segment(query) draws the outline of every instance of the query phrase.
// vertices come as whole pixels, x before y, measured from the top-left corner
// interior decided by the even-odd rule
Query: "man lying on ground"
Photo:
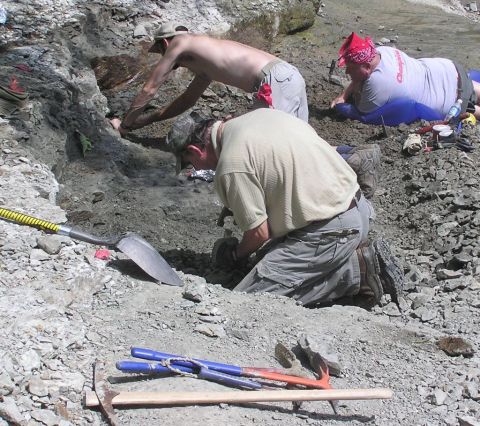
[[[248,92],[256,92],[256,106],[272,107],[286,112],[308,122],[308,107],[304,79],[295,67],[269,53],[229,40],[216,39],[205,35],[189,33],[187,27],[167,22],[156,32],[155,41],[149,52],[161,53],[162,57],[156,65],[141,91],[135,98],[122,121],[117,118],[111,120],[112,126],[123,135],[130,130],[137,129],[152,123],[174,117],[186,111],[194,105],[213,80],[242,89]],[[148,104],[168,77],[171,71],[179,67],[185,67],[193,73],[194,77],[184,93],[163,108],[142,114]]]
[[[395,48],[386,46],[376,47],[368,36],[364,40],[353,32],[345,41],[339,51],[339,66],[346,66],[346,73],[351,77],[351,82],[347,88],[330,103],[332,108],[339,103],[349,102],[354,104],[361,113],[369,113],[396,99],[407,98],[413,100],[434,110],[445,116],[451,107],[458,99],[462,99],[462,112],[468,111],[474,113],[476,118],[480,118],[480,83],[471,80],[462,66],[448,59],[440,58],[426,58],[416,59]]]
[[[215,169],[215,187],[221,202],[232,211],[236,222],[244,234],[240,242],[235,238],[220,239],[215,245],[212,256],[217,266],[234,267],[269,241],[271,242],[267,253],[234,290],[250,292],[270,292],[291,297],[308,306],[324,305],[343,297],[352,297],[363,301],[364,306],[370,307],[378,303],[385,291],[396,299],[403,285],[403,271],[384,240],[368,241],[369,221],[373,214],[373,208],[360,191],[355,173],[330,145],[316,134],[315,130],[306,123],[281,111],[269,109],[259,109],[228,121],[204,120],[194,115],[185,115],[176,121],[168,135],[167,142],[177,159],[177,173],[188,163],[199,169]]]

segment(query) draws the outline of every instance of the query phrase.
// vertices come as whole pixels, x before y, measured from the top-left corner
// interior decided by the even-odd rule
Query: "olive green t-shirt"
[[[215,176],[215,186],[222,203],[233,211],[235,220],[243,232],[253,229],[267,220],[272,237],[280,237],[295,229],[299,229],[314,221],[331,218],[347,210],[359,186],[354,172],[332,146],[318,136],[313,128],[303,121],[279,110],[262,108],[225,122],[220,143],[216,140],[218,124],[214,125],[212,133],[212,143],[217,153],[218,159]]]

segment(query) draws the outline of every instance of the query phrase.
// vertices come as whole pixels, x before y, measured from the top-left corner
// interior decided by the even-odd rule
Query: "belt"
[[[362,193],[360,189],[355,193],[355,194],[349,206],[346,211],[348,211],[352,209],[357,206],[357,205],[360,200]]]
[[[275,58],[275,59],[266,64],[261,70],[257,76],[257,80],[254,86],[253,92],[257,92],[259,90],[263,80],[277,64],[284,62],[283,60],[279,58]]]

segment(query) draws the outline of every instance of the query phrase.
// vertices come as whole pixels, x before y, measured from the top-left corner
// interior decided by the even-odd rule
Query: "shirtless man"
[[[140,128],[156,121],[160,121],[174,117],[193,107],[212,81],[216,81],[242,89],[247,92],[257,92],[256,101],[257,106],[270,107],[281,110],[308,122],[308,108],[304,81],[298,70],[293,66],[266,52],[233,41],[217,39],[204,35],[190,34],[186,27],[172,23],[167,23],[162,25],[155,35],[155,42],[149,51],[162,54],[161,58],[146,82],[142,90],[136,97],[122,120],[116,118],[111,120],[112,126],[123,135],[131,130]],[[185,91],[167,106],[149,113],[142,113],[172,70],[182,66],[193,72],[195,76]]]

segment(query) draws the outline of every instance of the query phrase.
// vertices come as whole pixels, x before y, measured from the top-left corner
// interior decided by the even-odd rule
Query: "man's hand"
[[[237,264],[239,260],[237,256],[236,250],[239,243],[238,239],[234,237],[230,237],[228,238],[221,238],[216,241],[212,250],[211,259],[214,266],[226,268],[233,268]]]
[[[338,103],[345,103],[346,101],[345,96],[344,98],[344,93],[342,93],[334,99],[332,101],[330,105],[330,108],[334,108]]]
[[[122,136],[128,133],[129,130],[124,129],[121,125],[122,122],[123,121],[118,118],[114,118],[110,120],[111,127],[112,126],[116,131],[117,129]]]
[[[227,207],[223,207],[221,212],[217,220],[217,226],[222,227],[224,226],[225,222],[225,218],[229,216],[233,216],[233,212],[229,209]]]

